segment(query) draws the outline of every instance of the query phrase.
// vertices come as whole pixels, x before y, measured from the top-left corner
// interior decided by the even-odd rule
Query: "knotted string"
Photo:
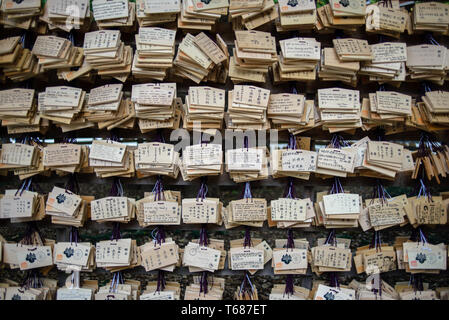
[[[158,270],[158,276],[156,292],[160,292],[165,290],[166,282],[165,278],[165,274],[164,270]]]
[[[440,46],[440,45],[435,39],[432,34],[432,32],[431,34],[430,32],[426,34],[426,39],[431,45],[435,45]]]
[[[374,231],[372,241],[369,247],[370,249],[375,248],[377,253],[382,251],[382,247],[380,233],[379,231]]]
[[[158,227],[154,229],[151,233],[154,243],[154,246],[161,246],[162,243],[165,243],[166,235],[165,236],[165,231],[163,226],[158,226]]]
[[[249,277],[248,272],[249,271],[245,271],[245,275],[240,287],[239,294],[240,297],[245,297],[243,296],[248,295],[248,297],[251,301],[253,299],[254,289],[253,285]]]
[[[120,224],[119,222],[114,222],[113,224],[113,228],[112,233],[111,240],[116,240],[116,241],[121,239]]]
[[[293,231],[290,229],[288,229],[287,234],[287,245],[286,243],[287,251],[289,250],[287,249],[294,249],[295,247],[293,236]]]
[[[16,191],[15,195],[16,197],[19,193],[21,197],[23,193],[24,192],[29,190],[32,183],[32,177],[29,178],[24,180],[20,188]]]
[[[124,191],[123,192],[123,187],[119,178],[115,178],[110,191],[109,196],[114,197],[123,197]]]
[[[207,226],[203,225],[200,231],[199,245],[205,247],[207,247],[209,245],[209,241],[207,233],[206,227]]]
[[[296,199],[296,193],[295,188],[293,182],[293,178],[291,177],[289,177],[289,179],[286,190],[285,189],[284,197],[287,198],[292,199]]]
[[[289,138],[289,143],[287,147],[288,147],[288,149],[296,150],[297,148],[297,141],[294,135],[290,133]]]
[[[201,293],[204,293],[204,297],[208,292],[208,276],[207,271],[203,271],[200,280],[200,288],[199,295],[201,295]]]
[[[245,248],[249,247],[248,248],[252,247],[252,242],[251,237],[250,230],[248,226],[245,226],[245,230],[244,243],[244,248]]]
[[[429,202],[433,202],[432,196],[430,191],[426,186],[423,180],[424,179],[420,179],[420,185],[421,185],[417,198],[420,198],[421,196],[425,196]]]
[[[334,182],[331,189],[329,193],[331,194],[344,193],[344,190],[341,184],[339,177],[334,177]]]
[[[164,189],[163,187],[162,176],[158,176],[156,183],[153,188],[152,193],[154,193],[154,201],[165,201]]]
[[[199,190],[197,196],[196,201],[198,202],[200,198],[203,202],[208,192],[207,181],[207,177],[201,177],[202,182]]]
[[[289,296],[294,294],[294,284],[293,277],[290,273],[286,278],[286,283],[285,287],[284,294],[285,295]],[[293,231],[290,229],[288,229],[287,234],[287,243],[286,245],[287,249],[287,253],[290,248],[293,252],[294,247],[295,247],[293,235]]]
[[[41,275],[38,269],[31,269],[26,272],[26,276],[21,284],[21,288],[26,290],[30,288],[41,288],[43,287],[43,283],[41,279]]]
[[[78,174],[74,173],[70,175],[68,180],[65,185],[65,192],[70,193],[79,194],[80,192],[79,184],[78,182],[77,175]]]
[[[250,182],[246,182],[245,185],[244,193],[243,198],[246,199],[252,199],[251,187]]]

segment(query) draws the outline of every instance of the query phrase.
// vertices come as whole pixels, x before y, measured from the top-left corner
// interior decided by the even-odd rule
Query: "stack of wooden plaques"
[[[137,149],[134,151],[135,165],[137,172],[137,176],[140,178],[156,175],[161,175],[168,176],[175,179],[177,178],[179,171],[178,163],[179,161],[179,152],[174,150],[174,145],[157,142],[153,142],[151,143],[147,143],[139,144]]]
[[[228,91],[228,101],[230,102],[228,106],[228,111],[225,116],[226,126],[229,129],[247,129],[262,130],[268,128],[267,111],[270,95],[270,90],[265,89],[253,86],[243,85],[235,85],[233,90]]]
[[[138,34],[135,35],[136,41],[136,53],[134,57],[132,68],[132,73],[135,78],[148,78],[163,81],[167,74],[167,70],[173,66],[173,58],[175,51],[175,41],[176,31],[157,27],[141,27]]]
[[[68,1],[52,0],[48,0],[44,6],[42,15],[38,19],[48,24],[49,30],[60,29],[66,32],[69,32],[74,29],[80,29],[86,32],[90,26],[91,21],[90,2],[86,0]]]
[[[209,87],[199,87],[191,86],[185,98],[185,103],[183,106],[183,124],[185,129],[193,129],[197,130],[204,129],[221,129],[222,127],[224,116],[226,94],[225,90]]]
[[[358,128],[362,126],[361,116],[360,93],[358,90],[354,90],[338,88],[330,88],[326,89],[319,89],[317,97],[318,103],[318,107],[320,114],[320,119],[323,125],[323,129],[328,130],[332,133],[340,131],[344,131]]]
[[[433,1],[435,2],[427,2],[415,3],[415,5],[412,16],[413,26],[413,30],[421,30],[430,31],[447,35],[449,34],[449,4]]]
[[[186,0],[182,2],[182,8],[177,20],[178,28],[190,30],[205,30],[209,31],[212,30],[215,24],[221,17],[227,15],[229,5],[228,0],[207,1],[195,0]]]
[[[366,32],[381,34],[399,39],[401,35],[405,31],[407,26],[410,25],[410,17],[408,11],[399,7],[399,1],[392,1],[393,7],[387,6],[387,2],[380,2],[367,6],[366,11]]]
[[[189,181],[203,176],[218,175],[223,174],[223,153],[221,144],[211,144],[197,144],[188,146],[183,150],[183,154],[179,164],[182,176],[184,181]]]
[[[93,168],[98,178],[117,177],[133,177],[135,172],[134,163],[134,155],[132,151],[127,148],[127,145],[114,141],[109,141],[94,140],[89,153],[89,166]]]
[[[321,52],[321,44],[313,38],[291,38],[289,39],[279,41],[281,50],[281,52],[278,57],[279,61],[273,66],[273,73],[275,82],[282,81],[302,81],[315,80],[317,66],[320,60]]]
[[[275,37],[266,32],[252,30],[250,31],[235,31],[235,47],[230,62],[229,76],[234,83],[249,82],[260,82],[262,83],[266,81],[266,75],[273,63],[277,61]]]
[[[85,98],[86,92],[81,89],[67,86],[58,86],[56,87],[47,87],[44,92],[39,93],[38,102],[38,109],[41,117],[52,121],[55,123],[69,125],[77,118],[84,107],[85,103]]]
[[[423,108],[421,108],[425,115],[425,117],[429,122],[433,124],[437,124],[446,126],[449,125],[449,116],[448,118],[449,110],[449,106],[446,104],[449,100],[449,92],[445,91],[428,91],[422,98],[423,104]]]
[[[321,6],[317,6],[317,14],[319,19],[316,26],[317,30],[336,29],[341,29],[347,31],[357,31],[357,26],[365,24],[365,2],[361,0],[348,0],[343,2],[346,6],[339,3],[339,0],[330,0],[329,3]],[[353,15],[350,11],[354,12]]]
[[[273,124],[272,127],[280,130],[284,130],[295,127],[299,125],[303,125],[307,124],[305,112],[305,99],[304,95],[298,94],[294,94],[283,93],[279,94],[270,94],[270,98],[267,110],[267,115]]]
[[[407,48],[406,43],[392,42],[383,42],[376,44],[370,45],[371,50],[373,57],[372,61],[363,63],[359,73],[369,75],[370,77],[370,81],[377,81],[382,83],[387,82],[400,82],[405,81],[406,76],[405,63],[407,60]]]
[[[136,16],[140,27],[144,27],[160,25],[172,23],[176,22],[177,16],[181,9],[181,1],[175,0],[164,1],[158,0],[136,0]]]
[[[259,147],[257,148],[244,148],[227,150],[226,157],[226,170],[229,174],[232,180],[237,183],[260,180],[268,179],[268,161],[269,153],[267,147]]]
[[[226,83],[227,73],[227,67],[228,51],[224,42],[217,33],[217,39],[218,45],[203,33],[198,34],[196,37],[189,33],[187,33],[180,44],[178,50],[174,63],[175,67],[173,71],[174,74],[183,78],[190,79],[198,84],[202,81],[210,81],[222,83]]]
[[[141,130],[146,132],[152,130],[160,128],[173,127],[180,102],[176,97],[176,83],[159,83],[161,84],[147,83],[149,84],[133,85],[131,99],[135,104],[136,116],[139,120],[139,126]],[[179,127],[179,118],[176,123]]]
[[[408,69],[410,79],[419,81],[423,81],[427,80],[442,85],[444,84],[444,80],[447,76],[447,63],[448,49],[444,46],[438,45],[422,44],[424,45],[407,46],[407,60],[406,65]]]
[[[310,30],[314,28],[317,22],[317,14],[316,5],[314,0],[298,0],[300,1],[280,0],[277,8],[279,14],[276,23],[276,28],[278,32],[293,30]]]
[[[68,39],[52,36],[38,36],[33,47],[32,52],[38,59],[38,63],[42,71],[57,69],[69,69],[73,67],[78,67],[82,65],[84,57],[82,48],[74,47]]]
[[[37,59],[29,49],[24,49],[19,37],[11,37],[0,40],[0,67],[3,73],[0,77],[3,78],[5,77],[10,79],[15,82],[25,81],[37,75],[41,69],[37,62]]]
[[[136,15],[136,2],[130,2],[127,0],[93,0],[91,4],[94,18],[99,28],[102,29],[113,27],[127,27],[129,28],[133,27]]]
[[[320,80],[327,81],[341,81],[350,85],[356,88],[357,82],[357,73],[360,68],[360,62],[356,61],[341,61],[338,56],[334,48],[332,47],[322,49],[322,53],[321,57],[320,68],[318,74]]]
[[[0,23],[8,27],[19,28],[27,30],[37,25],[36,21],[36,17],[41,13],[41,1],[39,0],[17,1],[19,0],[4,0],[1,4],[1,8]]]
[[[333,44],[338,57],[342,61],[371,61],[373,58],[372,52],[367,40],[362,39],[348,38],[341,38],[339,39],[333,39]]]
[[[240,30],[239,26],[242,26],[249,30],[252,30],[257,28],[276,19],[278,15],[274,2],[267,0],[262,1],[252,1],[255,2],[249,5],[253,8],[245,8],[235,9],[234,12],[236,13],[229,15],[233,20],[233,26],[235,30]],[[234,6],[240,6],[243,4],[234,1]]]
[[[84,50],[85,60],[92,68],[97,70],[100,76],[110,76],[122,82],[125,82],[129,75],[131,70],[133,51],[131,46],[125,46],[121,39],[121,35],[119,30],[102,30],[86,33],[85,36],[83,48]]]

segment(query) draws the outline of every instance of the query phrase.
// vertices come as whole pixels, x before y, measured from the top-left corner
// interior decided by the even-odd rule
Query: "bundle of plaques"
[[[123,281],[120,274],[115,274],[112,280],[104,286],[97,288],[94,292],[94,300],[139,300],[140,297],[141,285],[140,281],[131,279],[127,279]]]
[[[219,35],[216,36],[216,43],[202,32],[195,36],[189,33],[184,37],[178,48],[178,52],[174,61],[175,68],[173,70],[174,74],[183,78],[190,79],[197,83],[204,81],[209,81],[221,83],[225,83],[227,78],[228,62],[228,50],[225,43]]]
[[[142,292],[138,300],[180,300],[181,288],[179,282],[172,282],[168,281],[166,282],[163,291],[158,285],[158,281],[147,282],[146,288]]]
[[[249,30],[255,29],[265,24],[270,23],[278,17],[276,7],[274,2],[266,0],[257,0],[248,5],[249,4],[244,4],[240,1],[231,1],[231,5],[236,9],[232,10],[232,13],[230,9],[230,17],[232,18],[233,28],[236,30],[241,30],[240,25],[241,26]]]
[[[296,127],[299,125],[306,125],[307,123],[305,111],[306,111],[305,95],[297,94],[281,93],[279,94],[270,94],[270,98],[267,110],[267,115],[271,122],[274,129],[283,130]]]
[[[185,103],[183,106],[183,127],[190,130],[197,128],[206,129],[221,129],[222,127],[225,107],[226,91],[224,90],[211,87],[201,86],[191,86],[185,98]]]
[[[148,242],[138,247],[140,254],[141,259],[140,264],[146,271],[159,270],[170,272],[174,271],[180,261],[179,247],[172,238],[165,238],[162,242],[157,242],[156,240]]]
[[[188,146],[183,150],[181,160],[180,158],[179,164],[182,176],[184,181],[190,181],[203,176],[208,176],[219,175],[223,173],[223,153],[221,144],[205,143]]]
[[[273,74],[276,82],[283,81],[300,81],[315,80],[317,66],[321,58],[320,56],[321,52],[321,44],[313,38],[301,38],[297,37],[279,41],[281,52],[278,57],[279,61],[273,66]]]
[[[224,264],[226,255],[226,251],[224,249],[224,240],[210,239],[207,244],[202,244],[198,239],[194,239],[186,245],[182,250],[182,267],[188,267],[190,273],[207,271],[213,273],[213,272],[224,268]]]
[[[354,173],[355,167],[356,156],[357,150],[348,147],[342,148],[338,148],[338,146],[330,144],[327,147],[318,149],[318,153],[317,166],[316,165],[315,175],[327,177],[331,176],[340,177],[346,177],[350,174]]]
[[[348,38],[341,38],[339,39],[333,39],[333,44],[338,57],[342,61],[371,61],[373,58],[372,52],[367,40],[362,39]]]
[[[310,290],[306,288],[294,285],[293,288],[293,294],[286,294],[286,285],[282,284],[274,284],[268,297],[268,300],[310,300],[308,299],[310,292]]]
[[[181,191],[176,191],[165,190],[159,193],[151,192],[145,192],[144,197],[136,202],[136,219],[141,227],[146,227],[152,225],[158,225],[157,221],[163,221],[159,224],[166,224],[179,225],[181,221]],[[170,241],[167,237],[166,242]],[[166,214],[164,218],[164,209]],[[160,204],[155,203],[153,202],[159,202]],[[160,214],[157,213],[158,209]]]
[[[45,92],[39,93],[38,100],[38,108],[40,117],[50,120],[56,124],[69,125],[76,119],[84,107],[85,103],[85,98],[86,92],[79,88],[64,86],[58,86],[56,87],[46,87]]]
[[[91,272],[95,267],[95,246],[89,242],[74,242],[59,242],[55,243],[54,248],[54,263],[58,270],[68,273],[73,270],[79,270],[83,272]]]
[[[403,249],[403,261],[405,264],[405,272],[413,274],[440,274],[441,271],[447,270],[447,247],[444,243],[432,244],[427,242],[423,243],[419,241],[414,242],[410,240],[402,243]],[[436,255],[435,259],[426,259],[430,251]],[[409,299],[413,299],[413,294],[411,294]]]
[[[176,31],[157,27],[141,27],[138,34],[135,35],[136,43],[136,52],[134,56],[132,68],[132,73],[135,78],[154,79],[161,81],[167,76],[167,70],[173,66],[173,58],[175,51],[175,39]]]
[[[354,279],[349,283],[348,287],[355,290],[356,300],[399,300],[399,295],[397,291],[391,286],[386,282],[382,280],[368,288],[366,287],[365,282],[361,283]],[[370,253],[370,262],[372,262],[372,265],[377,264],[383,265],[383,261],[376,258],[375,254],[371,255]],[[386,262],[385,265],[394,263],[388,258],[385,259]],[[380,291],[373,291],[375,290],[380,290],[382,287],[382,296],[376,293]],[[396,260],[394,262],[399,264],[400,262]],[[382,258],[382,253],[379,257]],[[366,248],[366,246],[362,248]]]
[[[312,271],[319,276],[323,272],[348,272],[352,266],[352,254],[350,248],[351,239],[337,238],[334,244],[326,243],[326,238],[319,238],[317,242],[317,246],[311,248],[311,254],[312,258],[310,262]],[[315,293],[315,295],[319,294],[319,288]],[[320,300],[325,300],[325,298],[321,298]],[[346,290],[342,288],[339,290]],[[355,296],[351,299],[354,300]],[[353,289],[348,291],[354,291]]]
[[[85,218],[87,207],[87,201],[83,200],[80,196],[66,189],[57,187],[55,186],[49,194],[46,203],[45,210],[45,214],[52,216],[52,223],[54,219],[54,224],[61,224],[76,225],[78,221],[81,226],[81,221],[85,220]]]
[[[314,28],[317,22],[317,15],[316,4],[314,0],[302,0],[296,1],[282,0],[278,2],[278,17],[276,21],[276,28],[278,32],[293,30],[310,30]]]
[[[15,82],[19,82],[27,80],[37,75],[41,69],[37,62],[36,58],[31,51],[23,46],[23,40],[21,41],[19,36],[15,37],[11,37],[0,40],[0,66],[2,73],[0,76],[1,79],[8,78]]]
[[[318,283],[315,281],[312,289],[311,296],[311,300],[317,300],[321,301],[325,300],[330,297],[335,300],[356,300],[356,291],[345,286],[338,286],[336,287],[332,286],[328,286],[323,283]],[[316,272],[318,275],[322,273]]]
[[[181,1],[175,0],[166,1],[154,0],[136,0],[136,17],[140,27],[145,27],[175,23],[177,19],[177,16],[181,9]]]
[[[99,31],[90,32],[85,34],[83,49],[84,49],[85,60],[92,68],[96,70],[100,76],[110,76],[124,83],[131,71],[133,52],[132,48],[129,46],[125,46],[121,39],[121,34],[119,30],[101,30]]]
[[[404,122],[406,118],[412,116],[412,111],[413,101],[411,96],[392,91],[378,91],[375,93],[369,93],[369,101],[364,101],[363,112],[369,111],[369,115],[370,121],[376,123],[388,123],[392,124],[397,123]]]
[[[402,33],[404,33],[410,19],[408,11],[399,7],[399,1],[392,1],[393,7],[388,6],[386,2],[379,2],[367,6],[366,11],[366,24],[365,28],[366,32],[375,33],[393,37],[399,39]]]
[[[133,85],[131,100],[135,103],[136,116],[139,120],[139,126],[141,130],[147,132],[158,128],[173,127],[175,124],[175,117],[178,113],[177,107],[180,101],[176,98],[176,83],[161,83],[159,84],[149,83],[147,84]],[[178,128],[179,126],[179,118],[178,120]]]
[[[182,219],[184,224],[213,224],[222,225],[222,217],[223,203],[217,198],[201,197],[196,198],[186,198],[182,199]],[[215,249],[224,250],[224,245],[223,241],[209,239],[210,243],[217,248]],[[222,257],[226,255],[226,253],[222,253]]]
[[[65,215],[52,215],[51,220],[52,224],[56,224],[60,225],[71,226],[78,228],[83,227],[88,218],[90,214],[90,202],[94,200],[94,196],[84,196],[80,195],[82,202],[79,209],[73,216]]]
[[[310,198],[308,199],[286,198],[279,198],[279,199],[271,201],[271,217],[269,221],[269,226],[275,226],[278,228],[299,228],[310,227],[314,217],[315,217],[315,211],[313,207],[313,203]]]
[[[338,57],[337,53],[333,47],[330,47],[322,49],[322,55],[321,59],[320,66],[318,73],[320,80],[327,81],[340,81],[348,84],[356,88],[357,82],[357,73],[360,68],[360,62],[356,61],[341,61]]]
[[[134,149],[134,160],[138,178],[141,178],[156,175],[168,176],[174,179],[176,179],[179,173],[179,169],[178,164],[180,155],[174,148],[175,145],[157,142],[153,142],[149,143],[140,143],[135,151]]]
[[[445,46],[438,45],[422,44],[424,45],[407,46],[407,60],[406,64],[409,76],[411,80],[424,81],[429,81],[434,82],[439,85],[443,85],[446,78],[448,70],[447,65],[447,56],[449,55],[448,50]]]
[[[313,151],[298,149],[276,149],[272,151],[271,165],[273,178],[284,177],[293,177],[305,180],[309,180],[311,173],[316,171],[317,161],[318,156],[317,152]]]
[[[71,41],[67,39],[53,36],[38,36],[33,47],[32,52],[38,59],[38,63],[42,71],[46,71],[56,69],[69,69],[72,67],[79,67],[83,62],[83,49],[73,46]]]
[[[88,95],[85,119],[91,122],[96,122],[99,129],[107,128],[108,130],[112,130],[114,128],[134,128],[134,118],[135,114],[133,104],[130,99],[123,99],[123,84],[112,84],[110,85],[106,85],[92,89]]]
[[[4,194],[1,195],[0,204],[0,219],[10,219],[10,223],[16,223],[42,220],[45,216],[45,196],[32,191],[16,189],[7,189]]]
[[[109,141],[93,140],[89,154],[89,166],[92,167],[97,176],[101,178],[111,177],[115,176],[120,177],[130,177],[134,176],[135,169],[134,166],[134,155],[132,151],[128,149],[126,145],[115,141]]]
[[[319,31],[325,31],[331,29],[340,29],[352,32],[357,31],[357,27],[365,24],[365,3],[361,0],[351,0],[345,1],[342,3],[347,4],[345,8],[338,0],[332,0],[327,4],[317,7],[317,12],[318,20],[315,28]],[[351,10],[358,13],[353,15],[346,10]],[[342,7],[346,11],[339,11]],[[353,5],[349,5],[350,2]]]
[[[55,143],[53,144],[49,144],[43,148],[43,165],[46,170],[51,170],[55,171],[58,175],[63,175],[70,173],[80,172],[81,168],[87,166],[88,152],[88,147],[77,144],[69,143]]]
[[[40,15],[41,11],[41,0],[29,0],[25,1],[11,0],[5,0],[1,2],[0,23],[8,27],[18,28],[27,30],[37,25],[36,21],[36,17]]]
[[[7,175],[8,170],[12,171],[18,176],[20,180],[26,179],[38,174],[48,175],[50,173],[44,169],[42,158],[43,156],[42,146],[33,141],[30,143],[16,143],[12,144],[6,143],[2,145],[0,168],[3,175]]]
[[[427,2],[415,3],[412,16],[413,29],[422,31],[422,30],[440,33],[447,35],[449,31],[449,4],[434,1],[436,2]]]
[[[411,153],[406,149],[402,145],[384,141],[368,141],[367,146],[362,165],[365,168],[387,177],[394,178],[398,172],[402,172],[406,168],[413,167],[413,158],[411,158]]]
[[[90,2],[86,0],[66,1],[56,0],[47,0],[44,6],[42,15],[38,19],[48,24],[49,30],[60,29],[66,32],[69,32],[74,29],[88,31],[91,21]]]
[[[186,286],[186,290],[184,294],[184,300],[223,300],[223,298],[225,287],[225,278],[212,277],[213,279],[208,280],[206,285],[207,287],[207,294],[205,288],[204,290],[203,276],[193,276],[193,283]]]
[[[273,63],[277,61],[276,46],[275,37],[268,32],[265,32],[252,30],[250,31],[235,31],[235,47],[230,62],[229,76],[234,83],[249,82],[265,82],[267,74]]]
[[[428,121],[432,124],[436,124],[443,125],[447,126],[449,123],[447,115],[449,112],[449,107],[447,104],[449,97],[449,91],[427,91],[424,96],[422,96],[423,105],[422,110],[425,114]]]
[[[14,89],[0,90],[0,118],[2,121],[2,126],[6,125],[17,126],[25,126],[34,125],[37,119],[37,124],[39,127],[40,118],[36,116],[36,108],[35,89],[28,89],[16,88]]]
[[[122,196],[112,196],[104,198],[97,199],[90,202],[91,220],[101,223],[109,221],[110,222],[114,222],[127,223],[132,220],[135,216],[135,199],[129,198]]]
[[[298,275],[300,274],[305,275],[307,271],[308,267],[309,243],[306,241],[301,241],[298,247],[295,246],[295,239],[292,244],[287,245],[287,239],[276,239],[276,246],[273,250],[273,255],[271,265],[273,269],[273,273],[276,275]],[[287,295],[291,296],[291,294],[285,294]]]
[[[327,194],[327,192],[317,193],[316,212],[323,224],[327,228],[351,228],[358,227],[358,222],[362,209],[362,202],[361,196],[357,194],[343,193]]]
[[[230,102],[228,106],[228,111],[225,116],[226,126],[229,129],[251,129],[260,130],[268,128],[269,124],[267,120],[267,112],[270,96],[270,90],[265,89],[258,87],[246,85],[235,85],[233,90],[228,91],[228,101]]]
[[[252,148],[243,148],[227,150],[226,157],[226,170],[229,174],[231,179],[236,183],[260,180],[268,179],[268,164],[269,152],[267,148],[263,146],[264,147]]]
[[[98,27],[102,29],[113,27],[126,27],[130,29],[133,27],[136,15],[136,2],[130,2],[127,0],[93,0],[91,3],[93,15]]]
[[[111,272],[115,272],[133,268],[139,266],[140,264],[138,248],[136,241],[130,238],[124,239],[116,239],[97,242],[95,246],[96,264],[97,268],[103,268]],[[109,291],[110,286],[108,288]]]
[[[405,81],[406,75],[405,64],[407,60],[407,48],[406,43],[390,42],[384,42],[376,44],[370,45],[373,57],[372,61],[363,63],[358,74],[370,75],[369,81],[377,81],[382,83],[387,82],[400,82]]]
[[[332,133],[342,131],[351,130],[355,128],[360,128],[362,125],[361,116],[360,93],[358,90],[345,89],[339,88],[330,88],[326,89],[318,89],[317,102],[323,129]]]
[[[179,29],[185,29],[194,31],[197,30],[204,30],[211,31],[214,27],[216,22],[223,16],[227,16],[229,4],[228,0],[221,0],[213,2],[209,1],[193,0],[187,0],[182,2],[182,6],[180,14],[178,16],[177,24]]]
[[[234,200],[230,202],[227,207],[222,210],[222,218],[225,228],[228,229],[234,228],[239,226],[262,227],[264,223],[268,218],[267,203],[266,199],[262,198],[243,198],[245,199]],[[252,239],[253,243],[256,248],[262,247],[262,245],[258,247],[257,244],[258,244],[256,239]],[[268,245],[265,241],[265,245],[269,246]]]

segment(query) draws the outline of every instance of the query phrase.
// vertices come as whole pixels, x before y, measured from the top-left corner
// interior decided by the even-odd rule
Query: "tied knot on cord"
[[[376,186],[373,187],[373,191],[372,198],[370,202],[370,205],[374,203],[375,199],[378,199],[380,203],[380,204],[384,205],[388,204],[389,199],[391,199],[391,196],[382,184],[380,180],[381,179],[377,179],[377,183]]]
[[[209,241],[207,233],[206,227],[207,226],[203,225],[200,231],[199,244],[200,246],[207,247],[209,245]]]
[[[75,243],[75,245],[77,245],[79,241],[79,229],[73,226],[72,225],[70,232],[69,231],[69,236],[70,244]]]
[[[113,225],[111,240],[116,240],[116,241],[121,239],[120,223],[118,222],[114,222]]]
[[[288,149],[295,150],[297,149],[297,142],[296,137],[292,134],[290,132],[289,137],[289,142],[287,146]]]
[[[415,293],[415,295],[417,291],[423,291],[424,289],[422,275],[420,274],[412,274],[410,275],[409,286],[412,286]]]
[[[111,282],[111,284],[109,290],[110,293],[117,293],[119,284],[124,284],[124,281],[123,276],[121,271],[117,271],[119,272],[114,272],[113,278]]]
[[[119,178],[114,178],[110,191],[109,196],[114,197],[123,197],[124,192],[122,184]]]
[[[199,190],[197,194],[196,200],[197,202],[201,199],[202,203],[206,197],[208,192],[207,181],[207,177],[201,177],[201,185]]]
[[[239,292],[239,296],[242,298],[246,298],[247,297],[249,299],[243,299],[246,300],[253,300],[254,294],[254,287],[252,283],[248,274],[248,271],[245,271],[245,275],[243,280],[240,286]]]
[[[17,190],[15,194],[15,196],[22,196],[23,192],[25,191],[29,191],[32,184],[32,177],[29,178],[24,180],[20,187]]]
[[[35,269],[31,269],[26,272],[26,276],[21,284],[21,288],[27,290],[25,289],[34,288],[42,288],[43,284],[39,270]]]
[[[243,199],[247,199],[247,203],[248,201],[248,199],[252,199],[251,187],[250,182],[246,182],[245,185],[243,197]]]
[[[420,198],[422,196],[426,197],[429,202],[433,202],[432,195],[430,190],[426,185],[423,180],[424,179],[420,179],[420,187],[419,192],[417,196],[417,198]]]
[[[294,199],[296,199],[296,194],[295,187],[293,183],[293,178],[289,177],[289,178],[286,189],[284,194],[285,196],[285,198]]]
[[[250,231],[249,227],[246,226],[245,228],[244,243],[244,248],[248,248],[252,247],[252,243]]]
[[[165,230],[163,226],[159,226],[152,230],[151,235],[153,239],[154,244],[155,248],[157,246],[161,246],[162,243],[165,243],[166,236],[165,234]]]
[[[369,247],[371,249],[375,248],[376,250],[376,252],[382,252],[382,245],[380,231],[374,231],[372,241]]]
[[[199,297],[203,292],[204,296],[208,293],[209,290],[208,285],[209,287],[208,280],[208,273],[207,271],[203,271],[200,277],[199,282],[200,280],[200,284]]]
[[[440,46],[440,45],[433,36],[432,33],[428,32],[425,37],[429,44],[434,45]]]
[[[154,195],[154,201],[165,201],[164,189],[163,185],[162,178],[161,176],[158,176],[157,180],[153,188],[152,192]]]
[[[330,194],[344,193],[344,190],[341,184],[339,177],[334,177],[334,182],[329,193]]]
[[[166,286],[165,273],[163,270],[158,270],[158,274],[157,285],[156,292],[159,292],[164,291]]]
[[[330,142],[329,146],[332,148],[340,149],[343,147],[350,147],[349,143],[340,135],[336,134],[334,134]]]

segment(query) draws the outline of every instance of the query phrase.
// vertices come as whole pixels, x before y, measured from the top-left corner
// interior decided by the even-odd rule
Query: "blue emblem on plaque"
[[[289,264],[292,260],[292,259],[291,255],[287,254],[284,254],[281,259],[281,261],[285,263],[285,264]]]

